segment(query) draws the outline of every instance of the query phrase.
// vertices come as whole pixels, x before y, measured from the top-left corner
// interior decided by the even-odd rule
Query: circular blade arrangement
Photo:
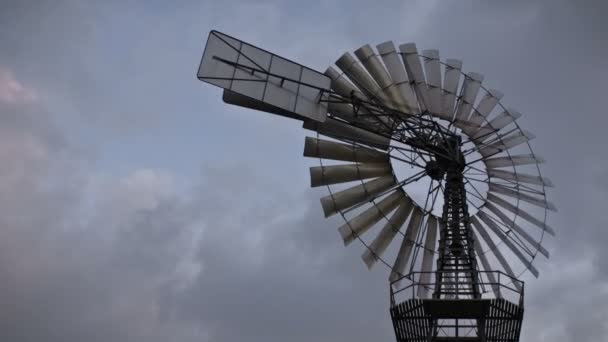
[[[545,189],[553,184],[541,175],[539,165],[545,161],[532,152],[529,142],[535,136],[519,127],[517,120],[522,114],[501,104],[502,92],[483,87],[484,76],[473,72],[463,73],[461,61],[453,59],[441,61],[438,50],[419,51],[413,42],[396,47],[391,41],[373,47],[366,45],[351,53],[346,53],[324,72],[331,80],[331,90],[343,97],[350,97],[381,104],[385,108],[412,116],[424,117],[443,129],[459,136],[465,168],[463,172],[476,255],[480,268],[489,271],[498,268],[513,278],[528,270],[536,277],[538,273],[533,262],[538,253],[548,258],[549,254],[541,244],[545,233],[554,235],[554,230],[546,224],[547,210],[556,211],[556,207],[546,199]],[[328,101],[328,119],[324,122],[305,122],[304,127],[317,133],[315,137],[306,137],[304,156],[320,159],[320,166],[310,168],[311,187],[326,186],[330,194],[320,199],[325,216],[341,215],[346,222],[337,229],[346,246],[359,239],[366,247],[361,257],[368,269],[381,262],[391,269],[389,279],[393,281],[413,271],[422,271],[418,280],[426,284],[433,268],[442,222],[441,218],[444,187],[437,162],[423,151],[402,142],[417,138],[401,128],[408,124],[398,116],[383,116],[365,106],[357,109],[355,103],[334,102]],[[492,272],[487,274],[489,283],[495,283]],[[429,291],[421,286],[419,292]]]

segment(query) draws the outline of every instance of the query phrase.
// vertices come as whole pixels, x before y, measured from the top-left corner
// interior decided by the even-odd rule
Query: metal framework
[[[443,214],[443,228],[440,232],[437,266],[437,281],[433,298],[480,298],[479,281],[476,259],[473,246],[475,242],[472,238],[462,172],[457,170],[449,170],[446,176],[445,196]],[[454,284],[447,284],[443,276],[456,280]]]
[[[434,283],[415,282],[397,292],[393,292],[393,284],[398,284],[403,278],[391,284],[391,316],[398,342],[425,341],[443,341],[518,342],[523,316],[523,283],[500,272],[482,272],[478,270],[474,244],[470,223],[462,172],[464,165],[452,162],[446,163],[443,217],[440,233],[437,264]],[[401,301],[397,300],[397,294],[415,286],[434,287],[432,299],[417,299],[415,295]],[[512,291],[520,297],[516,304],[501,297],[499,289],[501,286]],[[485,286],[490,286],[499,294],[497,298],[483,299],[481,288]],[[492,274],[491,278],[498,278],[497,282],[481,282],[480,273]],[[501,274],[514,284],[521,289],[511,288],[501,282]],[[410,280],[422,278],[417,276],[418,272],[413,272],[403,277]]]
[[[417,153],[424,155],[431,153],[448,158],[452,150],[445,148],[446,144],[431,144],[431,142],[440,139],[445,142],[449,139],[458,138],[453,132],[440,125],[430,117],[429,113],[416,114],[404,112],[388,106],[373,96],[369,101],[359,97],[353,91],[348,98],[332,90],[319,87],[315,85],[273,73],[258,66],[254,61],[247,57],[255,66],[230,61],[216,56],[212,58],[227,65],[243,71],[253,76],[258,75],[259,79],[255,80],[245,78],[225,77],[208,77],[208,79],[231,81],[266,82],[271,77],[277,78],[281,87],[287,82],[300,86],[305,86],[319,91],[318,102],[345,104],[351,106],[354,120],[348,123],[356,127],[395,141],[399,141],[411,147]],[[330,120],[344,121],[344,119],[330,113],[328,116]],[[393,146],[391,147],[404,150],[403,147]],[[414,151],[405,149],[408,153]]]
[[[304,156],[319,158],[321,167],[311,169],[311,186],[326,185],[330,194],[320,200],[326,216],[339,213],[346,222],[339,230],[346,245],[358,238],[367,249],[362,257],[369,268],[379,261],[392,268],[390,276],[390,312],[398,341],[479,341],[518,342],[523,316],[523,285],[498,247],[501,243],[534,274],[539,274],[531,263],[539,252],[548,257],[548,253],[540,244],[545,232],[554,233],[546,224],[546,210],[556,210],[546,198],[544,188],[551,183],[541,176],[538,166],[542,159],[534,155],[511,155],[510,148],[527,143],[534,136],[523,131],[515,121],[519,114],[507,109],[500,103],[501,93],[481,86],[482,75],[473,73],[465,74],[460,70],[461,62],[455,60],[439,61],[438,50],[428,50],[419,55],[414,44],[403,44],[397,54],[391,41],[377,45],[379,55],[367,44],[355,52],[360,63],[347,53],[336,62],[343,75],[330,68],[323,74],[219,32],[211,31],[199,70],[198,78],[225,89],[223,99],[227,103],[305,121],[303,127],[317,132],[317,139],[307,138]],[[403,188],[425,177],[431,178],[424,205],[413,203]],[[381,255],[396,235],[404,236],[394,264],[390,266]],[[422,169],[398,181],[390,161]],[[387,223],[370,244],[360,237],[383,218]],[[545,209],[542,222],[520,208],[522,201]],[[535,240],[518,223],[518,217],[543,230],[539,241]],[[518,173],[516,166],[535,164],[539,177]],[[337,192],[329,185],[358,180],[362,184]],[[443,210],[439,220],[432,215],[439,193],[443,192]],[[495,269],[485,256],[488,251],[492,252],[503,271]],[[324,165],[323,159],[348,161],[354,164]],[[480,88],[487,93],[475,108],[474,101]],[[505,112],[489,119],[490,114],[497,105]],[[486,195],[476,186],[481,184],[488,188]],[[469,214],[470,204],[477,210],[474,217]],[[461,75],[465,75],[462,87],[457,91]],[[496,195],[506,196],[516,200],[512,203]],[[431,272],[431,263],[436,256],[436,268]],[[440,124],[437,118],[450,121],[448,125]],[[319,135],[330,137],[333,141],[318,139]],[[485,170],[478,168],[478,162],[484,162]],[[408,221],[405,233],[399,229]],[[445,70],[443,81],[440,74],[441,67]],[[437,232],[439,236],[437,249],[435,243]],[[483,251],[481,239],[487,248]],[[407,106],[403,100],[409,96]]]
[[[486,286],[501,289],[501,293],[510,292],[511,301],[502,297],[492,298],[460,299],[448,298],[418,299],[415,295],[417,287],[435,286],[437,283],[414,283],[395,291],[391,286],[391,307],[390,311],[396,337],[398,342],[462,341],[513,342],[519,341],[521,327],[523,316],[523,283],[499,271],[478,271],[478,273],[489,275],[497,280],[493,282],[478,281],[477,286]],[[457,286],[461,284],[453,276],[451,281],[444,281],[444,285]],[[415,277],[421,273],[415,272],[408,277]],[[522,286],[520,291],[517,286]]]

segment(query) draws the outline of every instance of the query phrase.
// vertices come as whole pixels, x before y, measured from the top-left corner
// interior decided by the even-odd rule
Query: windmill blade
[[[354,58],[350,52],[345,52],[336,62],[336,66],[346,74],[359,88],[361,90],[368,94],[369,98],[375,98],[383,102],[388,102],[389,100],[380,87],[365,70],[358,61]]]
[[[311,187],[316,187],[324,185],[328,185],[378,177],[391,174],[392,170],[389,163],[375,164],[368,163],[364,164],[355,164],[337,165],[313,167],[310,167]]]
[[[325,159],[356,162],[359,163],[383,163],[388,162],[389,158],[388,154],[370,148],[341,143],[309,137],[306,137],[303,156]]]
[[[346,246],[352,242],[357,236],[360,236],[375,224],[395,209],[404,195],[401,191],[395,191],[357,216],[338,228],[338,230]]]
[[[519,131],[521,132],[516,132],[505,137],[501,135],[501,139],[478,150],[479,153],[484,157],[488,157],[508,150],[519,145],[527,142],[535,138],[533,134],[527,131]]]
[[[506,111],[497,116],[489,122],[489,125],[496,130],[502,129],[504,127],[514,122],[522,116],[521,113],[513,109],[510,109]]]
[[[486,121],[488,116],[499,102],[503,95],[502,93],[494,89],[486,90],[486,93],[477,106],[472,111],[470,116],[467,121],[457,120],[456,124],[460,123],[461,124],[456,126],[460,128],[473,140],[480,141],[484,140],[492,134],[495,130],[494,128],[486,124]]]
[[[365,126],[373,127],[381,123],[387,124],[389,121],[383,117],[371,117],[369,111],[363,107],[359,107],[357,113],[351,104],[337,101],[328,101],[328,112],[335,116],[339,117],[351,123],[356,123]],[[353,97],[365,100],[367,100],[367,96],[351,83],[345,75],[339,72],[330,66],[325,72],[325,75],[331,79],[331,87],[334,92],[345,98],[349,98]]]
[[[487,201],[495,204],[517,215],[523,219],[536,226],[542,229],[552,236],[555,236],[555,232],[550,226],[543,222],[535,218],[528,213],[499,197],[491,193],[488,192]]]
[[[489,235],[486,230],[476,218],[477,217],[473,217],[469,220],[473,226],[481,236],[493,253],[507,274],[511,277],[516,278],[511,267],[505,258],[497,247],[492,239]],[[521,285],[517,281],[513,284],[517,287],[518,291],[522,291]]]
[[[531,175],[518,173],[517,174],[507,171],[500,170],[494,169],[486,169],[488,176],[510,181],[517,182],[539,185],[547,187],[553,187],[553,183],[549,179],[545,177]]]
[[[417,296],[420,298],[427,298],[429,290],[425,284],[430,284],[432,267],[437,236],[437,227],[438,223],[436,217],[431,215],[428,219],[427,224],[427,230],[423,253],[423,257],[419,282],[422,286],[418,286]]]
[[[472,235],[474,240],[474,248],[477,258],[481,261],[483,268],[487,273],[485,273],[489,280],[491,284],[492,289],[496,298],[502,298],[502,295],[500,291],[500,287],[493,272],[493,270],[487,259],[486,255],[483,252],[479,243],[475,243],[479,240],[474,230],[471,230]]]
[[[326,117],[328,93],[331,81],[327,76],[277,55],[273,54],[237,39],[216,31],[211,31],[209,35],[197,75],[200,80],[251,99],[246,101],[243,97],[231,97],[237,105],[242,102],[245,107],[269,108],[269,113],[283,115],[281,111],[272,108],[278,108],[292,113],[287,117],[324,122]],[[255,101],[262,102],[254,105]]]
[[[454,126],[458,127],[470,137],[478,133],[484,134],[484,137],[494,132],[495,131],[486,127],[482,127],[468,120],[454,119]]]
[[[359,185],[326,196],[320,199],[326,217],[333,215],[340,210],[346,209],[363,202],[369,201],[369,200],[396,185],[394,177],[391,175],[377,178]]]
[[[427,88],[424,74],[416,46],[414,43],[407,43],[399,46],[403,63],[410,81],[413,82],[415,92],[417,96],[419,106],[422,111],[428,109]]]
[[[473,125],[482,125],[488,116],[494,109],[500,100],[503,96],[503,93],[497,90],[493,89],[489,89],[479,103],[474,109],[469,120]]]
[[[545,162],[545,160],[537,155],[533,154],[528,154],[526,155],[519,155],[499,157],[489,158],[484,160],[485,164],[487,168],[494,168],[509,167],[521,165],[540,164]]]
[[[475,109],[473,109],[470,116],[467,121],[457,120],[456,119],[456,123],[461,123],[464,127],[460,127],[467,135],[467,136],[471,137],[477,134],[481,131],[481,133],[484,137],[491,134],[494,130],[489,129],[485,126],[482,130],[482,126],[481,123],[486,119],[477,113]]]
[[[357,115],[352,105],[347,103],[339,102],[328,102],[328,112],[334,116],[336,116],[350,123],[359,124],[371,129],[379,124],[378,119],[376,118],[369,117],[370,113],[364,108],[360,107]]]
[[[368,131],[386,133],[390,132],[392,125],[390,120],[385,117],[372,114],[364,107],[359,107],[356,111],[351,104],[336,101],[336,102],[328,102],[328,111],[333,117],[337,117],[349,123],[363,128]]]
[[[516,120],[521,117],[521,113],[518,112],[512,109],[511,109],[500,114],[490,121],[487,125],[483,126],[486,131],[489,130],[496,132],[507,126],[512,123]],[[478,142],[482,142],[486,140],[491,136],[486,133],[482,132],[477,132],[472,138]]]
[[[407,111],[406,100],[399,91],[388,72],[384,67],[378,55],[374,51],[370,45],[365,45],[355,51],[356,57],[360,60],[364,67],[380,87],[384,93],[391,101],[392,108],[402,111]]]
[[[461,73],[462,62],[460,60],[452,59],[447,59],[444,73],[443,92],[443,107],[442,116],[446,119],[451,121],[454,117],[454,109],[455,101],[457,97],[457,93],[458,87],[460,81]]]
[[[462,88],[462,95],[459,100],[457,105],[455,118],[461,120],[468,120],[474,104],[476,98],[480,88],[484,77],[480,74],[472,72],[466,74],[464,82]]]
[[[531,236],[512,220],[511,220],[497,207],[488,201],[485,205],[486,208],[497,216],[504,224],[526,240],[529,244],[535,248],[537,248],[540,253],[547,258],[549,258],[549,253],[538,241],[534,240]]]
[[[506,234],[506,233],[502,231],[498,225],[493,221],[483,212],[479,210],[478,216],[486,225],[486,226],[490,228],[513,253],[531,272],[537,279],[539,275],[538,271],[532,264],[532,260],[528,260],[522,253],[520,249],[515,245],[513,243]]]
[[[400,200],[398,208],[389,220],[363,254],[362,258],[368,269],[371,269],[381,257],[405,222],[414,207],[410,198],[403,196]]]
[[[403,275],[413,249],[422,218],[423,214],[420,208],[416,207],[414,209],[407,228],[403,238],[401,246],[389,277],[389,281],[392,282],[397,280]]]
[[[442,87],[441,80],[441,71],[439,57],[439,51],[435,49],[423,50],[421,54],[424,62],[424,68],[426,76],[426,82],[428,86],[428,110],[432,113],[439,115],[443,113],[442,109],[441,92]]]
[[[345,75],[339,72],[330,66],[326,69],[325,74],[327,76],[331,79],[331,89],[337,93],[345,97],[349,97],[354,94],[357,97],[363,99],[367,99],[367,96],[363,93],[355,86],[351,83]]]
[[[388,41],[376,46],[379,53],[393,81],[405,100],[407,105],[406,112],[416,114],[420,112],[415,93],[410,84],[404,67],[401,61],[394,45],[392,41]]]
[[[557,212],[557,209],[553,203],[549,201],[544,198],[538,198],[519,191],[513,189],[499,184],[493,183],[489,183],[488,187],[488,191],[491,192],[508,196],[537,206],[543,208],[545,208],[552,211]]]
[[[334,138],[347,140],[361,144],[379,148],[387,150],[390,143],[390,138],[344,123],[332,118],[328,118],[325,122],[304,121],[303,128],[318,132],[320,134]]]
[[[351,104],[334,101],[328,101],[328,112],[345,120],[352,123],[356,123],[371,128],[378,126],[385,125],[390,127],[390,121],[388,118],[381,116],[371,116],[372,114],[364,107],[359,107],[357,113]],[[344,74],[340,73],[332,67],[328,67],[324,74],[331,79],[331,87],[334,92],[346,98],[354,97],[359,99],[368,100],[367,96],[351,83]]]

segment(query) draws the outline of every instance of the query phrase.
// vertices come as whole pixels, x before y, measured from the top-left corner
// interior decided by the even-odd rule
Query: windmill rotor
[[[533,152],[530,142],[535,136],[519,126],[520,113],[502,105],[502,92],[483,86],[484,78],[480,73],[462,71],[462,61],[454,59],[441,60],[437,49],[419,51],[414,43],[396,45],[389,41],[374,46],[365,45],[351,53],[346,51],[324,74],[219,32],[211,31],[198,72],[199,79],[224,89],[223,100],[227,103],[303,121],[303,128],[315,133],[305,139],[303,156],[318,159],[319,165],[310,168],[310,187],[326,187],[329,193],[320,199],[324,217],[341,216],[344,222],[337,230],[346,246],[358,239],[363,246],[362,260],[369,269],[380,263],[387,267],[391,293],[391,313],[398,341],[426,341],[475,336],[480,341],[518,341],[523,312],[523,283],[518,279],[526,270],[536,277],[540,275],[533,263],[538,254],[548,258],[550,253],[541,245],[545,234],[556,235],[547,222],[547,212],[557,209],[547,198],[546,188],[554,185],[542,175],[539,164],[545,161]],[[516,324],[502,327],[500,321],[511,318]],[[404,292],[409,294],[406,300],[397,300]]]

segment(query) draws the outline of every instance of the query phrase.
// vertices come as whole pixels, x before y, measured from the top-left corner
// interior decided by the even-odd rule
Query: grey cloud
[[[485,73],[487,85],[505,91],[505,103],[523,111],[522,124],[538,136],[532,146],[549,161],[542,169],[558,186],[550,192],[561,211],[549,220],[559,231],[557,239],[548,239],[553,259],[539,262],[541,279],[527,279],[526,318],[522,340],[595,341],[605,336],[606,302],[606,222],[602,210],[607,198],[603,95],[606,57],[604,2],[441,2],[376,5],[366,2],[291,4],[189,4],[170,9],[75,2],[13,2],[0,11],[1,61],[25,82],[39,86],[44,105],[0,107],[0,152],[0,215],[0,299],[3,303],[0,338],[15,341],[177,341],[284,340],[358,341],[394,339],[389,317],[386,269],[367,271],[360,260],[361,245],[344,249],[335,230],[340,219],[324,220],[317,200],[324,192],[306,189],[305,166],[312,164],[301,159],[302,135],[295,123],[222,106],[217,92],[196,82],[194,74],[206,32],[215,27],[321,70],[344,51],[389,39],[418,42],[419,48],[439,48],[443,57],[463,58],[465,70]],[[147,182],[136,172],[122,178],[112,175],[117,170],[96,169],[91,149],[117,153],[107,145],[118,137],[135,152],[152,154],[168,143],[197,163],[205,163],[193,188],[182,194],[154,178]],[[172,176],[180,173],[169,154],[156,153],[155,160]],[[136,169],[149,167],[134,153],[131,157]],[[150,134],[139,149],[126,144]],[[109,43],[106,31],[113,27],[118,30]]]
[[[2,104],[0,108],[0,185],[2,189],[0,197],[0,275],[4,280],[0,286],[0,300],[3,304],[0,339],[18,341],[67,341],[72,340],[111,341],[163,340],[176,337],[186,341],[187,327],[176,330],[174,326],[158,319],[158,302],[164,286],[170,285],[176,264],[184,252],[182,244],[177,248],[171,244],[179,238],[177,232],[191,216],[174,213],[178,203],[161,204],[146,211],[133,211],[123,220],[121,229],[102,225],[89,226],[83,224],[82,203],[89,177],[87,161],[65,141],[46,111],[38,104],[15,107]],[[111,216],[116,213],[109,211],[96,214]],[[126,198],[129,194],[125,193],[117,198]]]
[[[242,211],[238,202],[232,202],[231,219],[210,224],[201,243],[199,257],[204,269],[193,286],[179,296],[177,313],[198,321],[209,329],[213,340],[232,340],[247,336],[252,340],[335,341],[352,340],[351,331],[364,324],[386,328],[380,335],[389,339],[391,335],[388,313],[385,309],[386,289],[383,282],[378,282],[366,275],[361,261],[351,262],[359,251],[343,254],[333,223],[320,219],[317,212],[316,199],[309,197],[290,199],[272,190],[277,199],[269,199],[267,203],[254,203],[251,210]],[[314,203],[313,208],[307,207],[303,216],[272,224],[273,219],[284,214],[284,205],[295,206],[308,202]],[[378,338],[378,331],[374,328],[356,332],[361,340]],[[212,223],[218,214],[207,213],[206,218]],[[264,210],[264,219],[258,220],[254,214]],[[251,237],[246,231],[263,232],[257,237]],[[226,221],[238,221],[240,226],[231,226]],[[201,203],[210,203],[215,199],[206,197]],[[228,187],[223,190],[232,193],[234,188]],[[378,315],[377,309],[384,314]]]

